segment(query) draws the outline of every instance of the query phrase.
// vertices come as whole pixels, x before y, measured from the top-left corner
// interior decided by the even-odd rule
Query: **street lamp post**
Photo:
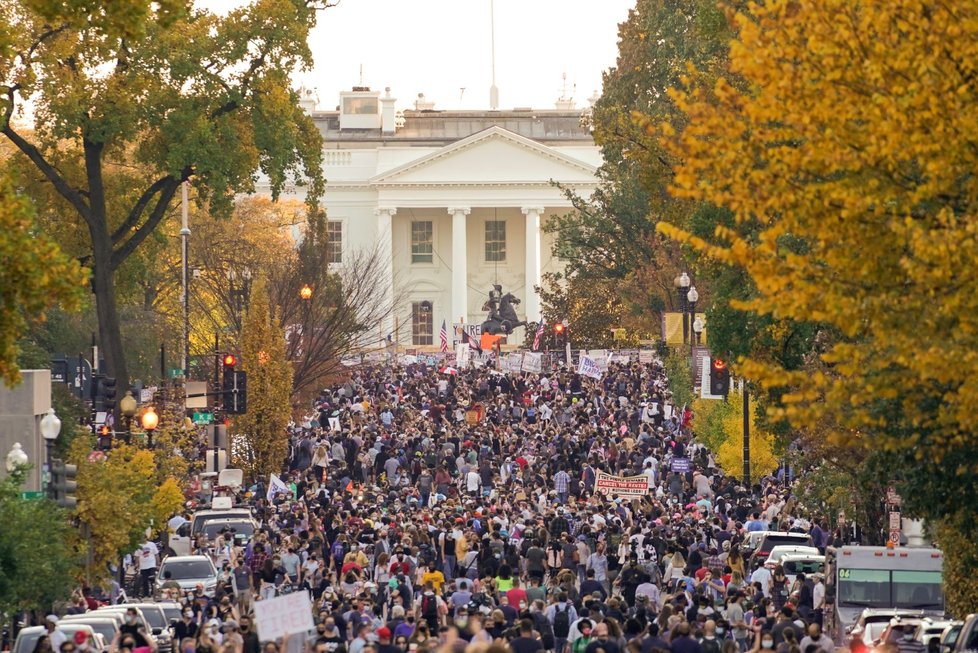
[[[229,292],[232,302],[233,321],[239,332],[241,327],[241,317],[247,305],[252,278],[252,273],[250,269],[246,267],[239,274],[233,269],[229,270],[227,274],[229,282]],[[240,284],[236,283],[240,280]]]
[[[695,345],[698,346],[701,344],[701,336],[703,331],[705,327],[705,323],[702,317],[696,316],[694,320],[692,325],[694,336],[695,341]]]
[[[61,429],[62,423],[55,413],[54,408],[49,408],[47,412],[40,422],[40,428],[41,434],[46,443],[46,455],[47,463],[49,470],[52,461],[53,445],[59,434]]]
[[[674,279],[674,285],[676,288],[679,301],[679,307],[682,314],[683,326],[683,344],[687,344],[689,340],[689,324],[687,310],[688,293],[690,289],[691,283],[689,275],[684,271]]]
[[[5,467],[8,473],[14,473],[18,468],[26,466],[29,461],[27,454],[23,450],[21,445],[19,442],[15,442],[10,450],[7,454],[5,460]]]
[[[153,448],[153,434],[159,423],[159,416],[155,411],[154,407],[150,406],[146,410],[142,416],[141,421],[142,426],[147,434],[147,447],[151,449]]]
[[[125,441],[127,445],[130,444],[131,438],[131,422],[137,411],[137,403],[131,391],[127,391],[120,402],[120,409],[122,414],[126,419],[126,430]]]

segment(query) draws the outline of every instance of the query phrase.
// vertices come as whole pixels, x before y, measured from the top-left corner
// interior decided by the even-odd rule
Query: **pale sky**
[[[389,86],[399,109],[411,108],[419,92],[435,103],[435,109],[488,109],[491,81],[490,0],[341,0],[338,6],[323,13],[311,40],[316,68],[295,81],[317,90],[321,109],[333,109],[338,103],[338,92],[359,84],[361,63],[363,67],[363,84],[379,91]],[[601,89],[601,72],[614,65],[617,53],[617,28],[636,0],[495,0],[496,84],[499,89],[500,109],[517,107],[552,108],[563,87],[562,74],[566,73],[568,92],[582,109],[593,92]],[[239,0],[198,0],[198,5],[217,11],[244,3]]]

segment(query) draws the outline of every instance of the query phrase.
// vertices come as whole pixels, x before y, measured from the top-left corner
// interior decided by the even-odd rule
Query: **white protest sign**
[[[638,351],[638,357],[639,363],[644,364],[649,364],[653,362],[654,354],[653,350],[643,350]]]
[[[311,603],[308,591],[304,590],[273,598],[254,602],[253,605],[254,617],[260,641],[272,641],[289,634],[305,633],[314,629],[311,610]]]
[[[523,353],[513,353],[502,359],[501,363],[502,371],[509,372],[518,372],[522,370],[523,357]]]
[[[584,376],[596,379],[600,379],[602,376],[602,371],[595,361],[590,357],[586,355],[581,355],[579,363],[578,373]]]
[[[456,366],[460,368],[466,367],[469,361],[470,346],[466,343],[461,343],[456,345],[455,352]]]
[[[523,355],[522,364],[522,370],[534,373],[541,373],[543,370],[543,353],[532,353],[528,352]]]

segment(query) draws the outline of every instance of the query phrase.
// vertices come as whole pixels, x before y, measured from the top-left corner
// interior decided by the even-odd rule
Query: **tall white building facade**
[[[326,189],[324,200],[334,244],[333,264],[340,267],[356,248],[379,248],[383,254],[386,282],[377,292],[398,301],[390,323],[378,326],[378,345],[390,338],[403,346],[438,345],[441,322],[448,323],[450,341],[452,322],[479,323],[486,317],[482,307],[494,283],[523,301],[516,311],[531,322],[540,319],[540,301],[533,289],[545,272],[561,270],[560,261],[552,256],[552,238],[540,228],[549,220],[572,209],[559,184],[587,197],[594,190],[600,154],[587,127],[581,124],[582,111],[563,106],[558,110],[438,111],[420,95],[413,110],[395,111],[395,98],[363,87],[342,93],[337,111],[316,111],[308,99],[303,100],[324,137]]]

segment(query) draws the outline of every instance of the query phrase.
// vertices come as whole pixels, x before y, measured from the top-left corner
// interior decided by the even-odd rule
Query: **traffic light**
[[[77,500],[74,495],[77,488],[76,478],[77,474],[77,466],[66,464],[60,459],[56,459],[51,462],[50,475],[49,496],[59,506],[63,508],[76,508]]]
[[[236,358],[233,354],[225,354],[223,358],[222,392],[223,396],[223,404],[226,414],[241,414],[245,412],[247,399],[246,390],[246,372],[235,370]]]
[[[97,445],[99,450],[104,451],[110,451],[112,448],[113,433],[109,426],[103,425],[98,428],[98,440]]]
[[[564,346],[564,340],[566,333],[566,326],[561,322],[555,322],[553,329],[554,349],[562,349]]]
[[[104,377],[99,380],[98,397],[98,406],[100,410],[107,412],[114,412],[116,405],[116,394],[117,390],[116,383],[116,379],[112,377]]]
[[[710,392],[714,395],[721,395],[727,397],[729,390],[730,372],[724,360],[720,359],[713,359],[710,369]]]

